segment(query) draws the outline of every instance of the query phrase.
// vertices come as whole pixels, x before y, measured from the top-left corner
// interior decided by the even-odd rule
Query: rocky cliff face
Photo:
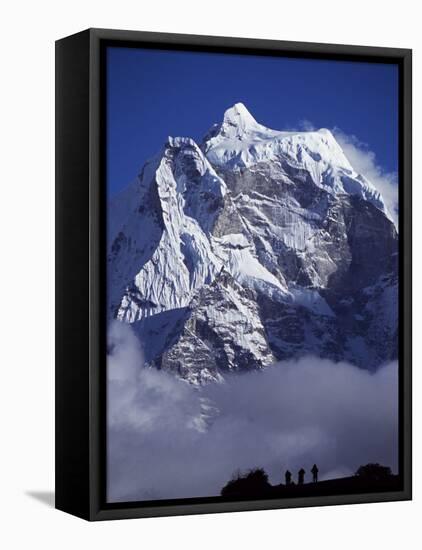
[[[227,372],[262,368],[276,361],[311,354],[336,360],[345,360],[370,370],[397,356],[397,232],[379,193],[363,176],[356,173],[331,133],[324,129],[313,132],[278,132],[258,124],[242,104],[237,104],[224,114],[223,123],[213,126],[199,146],[190,138],[169,138],[161,152],[146,165],[137,179],[111,202],[108,236],[108,317],[132,324],[143,345],[146,361],[158,368],[167,369],[195,384],[218,380]]]

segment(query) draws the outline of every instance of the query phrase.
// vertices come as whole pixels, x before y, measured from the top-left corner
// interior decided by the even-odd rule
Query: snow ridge
[[[148,363],[173,372],[194,384],[220,380],[224,372],[263,368],[275,361],[311,353],[336,360],[344,359],[370,370],[396,355],[397,303],[390,299],[397,290],[397,235],[381,196],[368,180],[355,172],[331,132],[326,129],[309,132],[283,132],[270,129],[258,123],[241,102],[224,112],[222,123],[213,126],[200,145],[188,137],[168,137],[161,151],[145,165],[139,177],[111,202],[108,230],[108,318],[131,324],[145,348]]]
[[[225,112],[222,125],[214,129],[206,137],[202,147],[207,157],[213,165],[234,170],[249,168],[262,162],[280,162],[287,158],[289,163],[305,169],[311,176],[316,185],[331,193],[358,195],[370,202],[387,214],[385,204],[380,194],[372,184],[361,175],[354,171],[341,148],[330,131],[324,128],[316,131],[298,132],[290,132],[271,130],[256,122],[242,103],[237,103]]]

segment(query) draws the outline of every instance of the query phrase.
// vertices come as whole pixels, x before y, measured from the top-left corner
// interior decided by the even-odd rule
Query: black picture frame
[[[97,29],[89,29],[56,42],[56,508],[88,520],[100,520],[345,504],[405,500],[412,498],[411,334],[411,272],[412,52],[408,49],[340,45]],[[105,200],[104,183],[105,163],[104,46],[116,44],[132,47],[295,57],[299,58],[362,61],[377,63],[396,63],[399,68],[399,181],[400,225],[399,229],[400,273],[399,307],[400,311],[400,405],[399,412],[400,434],[400,469],[401,490],[392,492],[280,499],[230,501],[219,498],[203,498],[141,503],[107,504],[105,498],[106,463],[105,458],[105,355],[106,351],[104,303],[105,283]]]

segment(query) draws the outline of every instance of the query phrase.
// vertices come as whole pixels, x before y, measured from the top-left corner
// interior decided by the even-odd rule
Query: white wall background
[[[422,509],[421,386],[419,326],[417,315],[415,321],[414,404],[414,461],[415,467],[414,502],[409,502],[127,521],[90,524],[54,510],[29,494],[39,492],[45,500],[53,489],[54,331],[54,40],[89,27],[116,28],[401,47],[414,48],[414,202],[422,206],[420,157],[421,147],[421,65],[422,47],[418,3],[412,0],[396,2],[320,0],[303,0],[299,2],[230,0],[185,1],[75,0],[71,2],[16,0],[1,6],[0,89],[0,186],[0,321],[2,341],[0,389],[0,545],[4,548],[99,548],[151,547],[156,548],[264,548],[269,547],[329,549],[418,547]],[[415,312],[422,307],[419,281],[421,264],[418,246],[421,237],[421,216],[415,215]]]

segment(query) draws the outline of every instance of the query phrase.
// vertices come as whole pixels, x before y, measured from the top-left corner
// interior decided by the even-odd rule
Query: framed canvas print
[[[399,500],[411,499],[411,50],[91,29],[56,42],[57,319],[56,346],[56,508],[92,520]]]

